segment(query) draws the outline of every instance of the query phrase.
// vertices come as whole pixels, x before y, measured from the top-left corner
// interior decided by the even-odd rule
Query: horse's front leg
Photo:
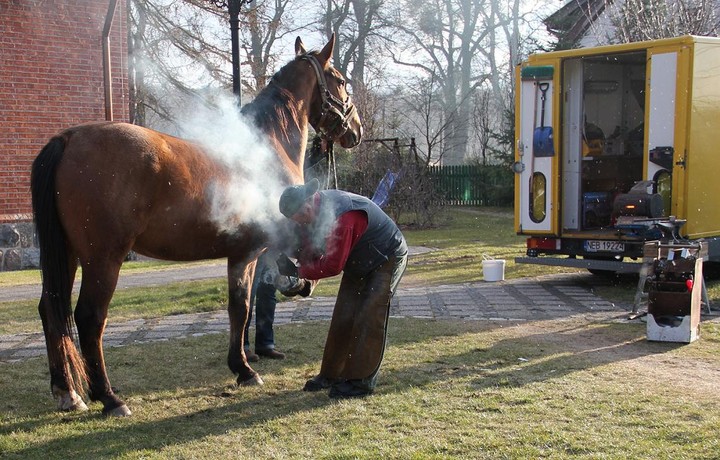
[[[228,301],[228,308],[230,327],[230,342],[228,356],[228,366],[233,373],[238,375],[237,380],[238,385],[263,385],[262,378],[248,364],[243,345],[244,341],[245,326],[248,319],[250,307],[250,293],[256,265],[256,261],[236,260],[229,258],[228,263]]]

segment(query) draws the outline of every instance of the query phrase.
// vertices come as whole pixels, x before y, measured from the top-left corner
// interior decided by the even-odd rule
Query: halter
[[[320,93],[322,101],[322,110],[318,124],[318,130],[322,136],[331,141],[337,139],[348,131],[349,127],[348,121],[356,111],[356,108],[352,102],[350,96],[344,101],[332,95],[328,89],[325,75],[321,66],[315,56],[306,54],[300,58],[309,62],[313,68],[316,74]]]

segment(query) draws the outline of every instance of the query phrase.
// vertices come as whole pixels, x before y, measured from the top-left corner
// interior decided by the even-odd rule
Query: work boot
[[[268,358],[280,360],[285,359],[285,354],[276,350],[271,348],[265,349],[260,349],[256,348],[257,355]]]
[[[364,384],[362,380],[348,380],[335,383],[331,386],[328,396],[335,399],[361,398],[373,394],[373,389]]]
[[[316,392],[325,389],[330,388],[333,382],[328,378],[318,375],[306,381],[303,391],[312,392]]]
[[[259,357],[258,355],[246,349],[245,352],[246,358],[248,362],[258,362],[260,358]]]

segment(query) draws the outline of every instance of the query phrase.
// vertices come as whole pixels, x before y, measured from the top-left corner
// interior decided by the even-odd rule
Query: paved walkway
[[[511,280],[491,283],[482,281],[455,285],[409,288],[400,287],[391,306],[391,316],[396,317],[409,317],[504,321],[521,321],[581,317],[596,321],[611,321],[626,318],[629,311],[628,305],[615,305],[593,294],[592,288],[603,282],[601,278],[584,273]],[[226,310],[217,312],[184,314],[150,319],[108,324],[104,338],[105,347],[111,347],[225,332],[229,330]],[[129,274],[121,278],[118,288],[161,284],[173,281],[224,277],[226,272],[223,263],[176,269],[160,270],[151,273]],[[325,297],[313,297],[278,303],[275,325],[330,319],[335,298]],[[40,331],[36,333],[9,335],[0,335],[0,362],[11,362],[45,355],[44,335]],[[0,288],[0,301],[37,298],[40,290],[38,286]]]

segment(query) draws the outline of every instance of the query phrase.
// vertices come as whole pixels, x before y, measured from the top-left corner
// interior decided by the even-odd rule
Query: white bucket
[[[489,282],[500,281],[504,280],[505,260],[497,260],[487,256],[483,255],[482,267],[484,280]]]

